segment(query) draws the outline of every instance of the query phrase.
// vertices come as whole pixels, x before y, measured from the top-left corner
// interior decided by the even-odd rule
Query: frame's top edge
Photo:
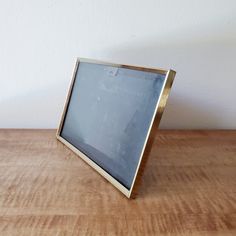
[[[99,60],[86,58],[77,57],[77,62],[85,62],[89,63],[100,64],[114,66],[123,68],[132,69],[138,70],[151,72],[155,72],[166,75],[168,72],[169,71],[173,71],[175,74],[176,72],[172,70],[167,70],[159,68],[151,67],[146,67],[134,65],[122,64],[110,62],[107,62]]]

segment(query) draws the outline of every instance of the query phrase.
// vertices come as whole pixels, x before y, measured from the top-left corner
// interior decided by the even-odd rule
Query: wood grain
[[[89,166],[55,139],[55,130],[0,130],[0,235],[48,235],[203,235],[236,235],[236,131],[160,131],[156,137],[136,199],[129,200],[124,196]]]

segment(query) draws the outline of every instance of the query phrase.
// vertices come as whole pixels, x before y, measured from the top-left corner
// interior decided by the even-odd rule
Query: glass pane
[[[80,62],[67,112],[61,134],[62,137],[85,154],[92,160],[116,179],[127,188],[130,189],[140,157],[141,153],[160,93],[164,83],[165,75],[155,73],[123,68],[119,68],[112,66]]]

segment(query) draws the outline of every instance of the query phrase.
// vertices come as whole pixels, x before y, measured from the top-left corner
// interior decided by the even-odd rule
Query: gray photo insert
[[[70,99],[65,116],[60,135],[63,138],[83,153],[128,189],[131,188],[141,154],[155,110],[160,95],[165,81],[165,75],[157,73],[132,69],[122,68],[114,66],[90,63],[86,62],[80,62],[77,71]]]

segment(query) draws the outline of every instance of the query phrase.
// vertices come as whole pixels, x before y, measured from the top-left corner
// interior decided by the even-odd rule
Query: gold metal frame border
[[[148,159],[154,139],[166,104],[170,91],[176,72],[172,70],[168,70],[153,68],[142,67],[130,65],[111,63],[95,60],[84,58],[77,58],[68,92],[63,111],[58,128],[56,134],[57,139],[60,141],[80,157],[113,185],[123,193],[126,197],[130,198],[134,198],[137,193],[137,188],[140,182],[144,169],[146,163]],[[106,65],[114,66],[120,68],[125,68],[138,70],[143,71],[153,72],[166,75],[165,78],[164,85],[162,88],[161,93],[157,102],[145,141],[142,150],[139,161],[133,181],[130,189],[125,188],[124,186],[108,173],[94,162],[87,156],[67,141],[60,135],[66,114],[73,88],[80,62],[85,62]]]

